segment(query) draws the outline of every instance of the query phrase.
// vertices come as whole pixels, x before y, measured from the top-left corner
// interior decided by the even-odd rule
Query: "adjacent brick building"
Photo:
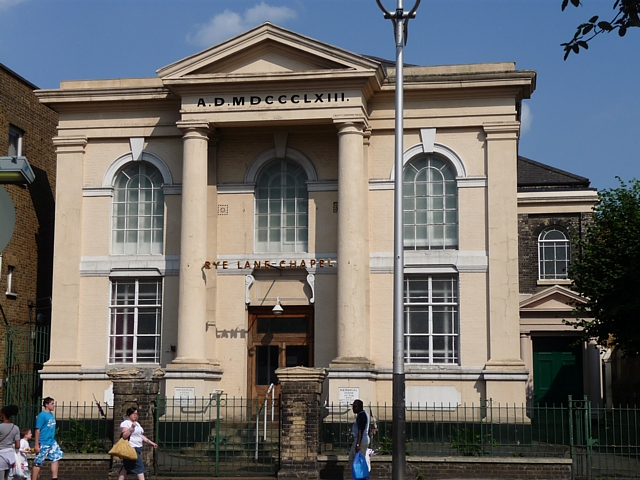
[[[590,187],[589,179],[519,156],[518,161],[518,232],[521,354],[529,370],[527,394],[529,402],[534,404],[555,403],[566,403],[569,394],[581,399],[585,394],[596,404],[604,404],[606,393],[602,371],[601,350],[595,345],[579,341],[579,333],[563,321],[572,319],[574,304],[585,301],[572,291],[568,271],[574,252],[574,240],[585,233],[592,216],[592,209],[597,199],[597,191]]]
[[[57,113],[39,102],[33,92],[37,87],[0,63],[0,156],[26,156],[35,174],[35,181],[29,185],[2,185],[11,198],[16,211],[16,224],[14,233],[9,244],[0,254],[0,303],[7,319],[0,318],[0,351],[4,378],[0,399],[4,402],[23,402],[38,395],[33,362],[44,360],[34,357],[36,348],[46,355],[47,338],[35,333],[36,325],[45,326],[50,323],[50,300],[52,288],[52,277],[56,163],[56,157],[52,139],[55,135],[58,118]],[[7,326],[11,334],[7,337]]]

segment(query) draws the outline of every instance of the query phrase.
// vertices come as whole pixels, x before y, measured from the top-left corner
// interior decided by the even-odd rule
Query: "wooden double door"
[[[274,315],[271,307],[253,307],[249,309],[248,350],[248,393],[251,398],[263,397],[273,382],[275,390],[275,396],[279,395],[279,386],[275,372],[278,368],[300,366],[313,367],[313,334],[314,330],[313,313],[313,307],[298,307],[286,306],[283,313],[279,315]]]

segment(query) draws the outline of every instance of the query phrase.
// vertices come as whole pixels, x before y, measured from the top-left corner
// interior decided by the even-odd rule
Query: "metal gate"
[[[571,456],[573,460],[573,478],[598,479],[602,478],[633,479],[640,478],[640,409],[635,406],[622,406],[606,408],[592,405],[586,397],[580,400],[575,400],[569,397],[569,420]]]
[[[229,396],[215,392],[207,398],[159,398],[155,410],[155,425],[158,447],[155,451],[155,470],[158,474],[185,475],[211,475],[238,476],[275,475],[279,466],[280,450],[280,400],[272,395],[254,399]]]
[[[31,405],[38,405],[42,392],[42,382],[38,372],[49,358],[49,326],[36,327],[6,326],[5,356],[5,377],[4,404],[15,404],[20,406]],[[40,411],[38,407],[36,414]]]

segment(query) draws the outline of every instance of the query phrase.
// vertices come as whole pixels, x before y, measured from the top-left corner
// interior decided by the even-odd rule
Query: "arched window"
[[[163,254],[164,207],[164,198],[162,188],[163,178],[159,170],[154,166],[145,162],[132,162],[124,167],[116,176],[114,183],[114,189],[112,219],[112,254]]]
[[[431,154],[424,154],[415,158],[406,164],[404,172],[404,249],[454,249],[458,247],[457,218],[457,195],[456,174],[454,169],[449,162],[437,155]]]
[[[255,252],[306,252],[308,247],[308,194],[306,184],[307,176],[303,167],[299,164],[293,161],[285,159],[278,159],[267,164],[258,175],[255,199]]]
[[[566,233],[557,227],[550,227],[541,232],[538,239],[539,263],[539,280],[547,280],[568,279],[568,269],[571,259],[571,246],[570,241]]]

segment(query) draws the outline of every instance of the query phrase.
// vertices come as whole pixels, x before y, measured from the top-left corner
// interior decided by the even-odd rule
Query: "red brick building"
[[[56,160],[52,137],[56,135],[57,113],[39,102],[33,92],[37,87],[0,63],[0,156],[26,156],[35,174],[35,181],[29,185],[2,185],[11,198],[16,212],[16,224],[14,233],[7,247],[0,254],[0,304],[5,315],[0,314],[0,353],[2,360],[2,386],[0,397],[1,402],[23,403],[39,394],[35,373],[48,349],[48,338],[42,334],[50,323],[50,304],[52,277]]]

